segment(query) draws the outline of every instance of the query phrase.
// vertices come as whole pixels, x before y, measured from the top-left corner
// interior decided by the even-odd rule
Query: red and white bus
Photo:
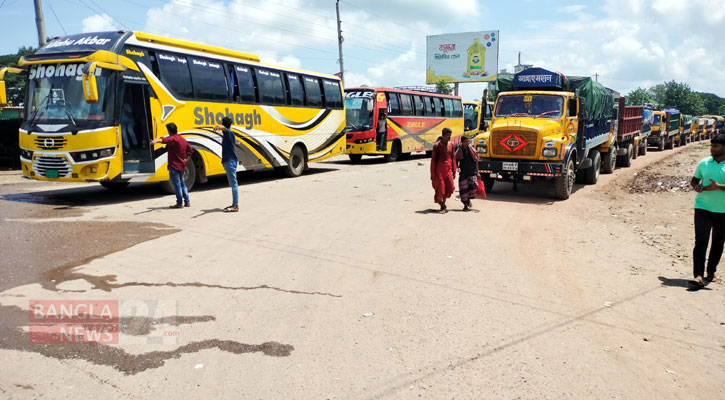
[[[353,163],[358,161],[365,155],[383,155],[387,161],[394,161],[413,152],[430,152],[436,140],[441,134],[442,129],[448,127],[452,132],[452,140],[454,144],[459,142],[464,130],[463,107],[460,97],[429,92],[384,88],[345,88],[346,128],[346,152]]]

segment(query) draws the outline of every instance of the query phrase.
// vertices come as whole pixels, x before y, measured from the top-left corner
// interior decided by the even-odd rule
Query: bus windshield
[[[478,126],[478,112],[476,109],[476,105],[472,104],[464,104],[464,131],[470,131],[476,129]]]
[[[364,131],[371,130],[373,126],[373,98],[355,97],[348,97],[345,99],[346,119],[346,131]]]
[[[499,97],[496,107],[495,116],[498,117],[523,116],[527,116],[551,118],[560,118],[563,113],[563,97],[554,95],[525,95],[508,95]]]
[[[111,71],[100,69],[100,75],[96,75],[99,99],[97,103],[87,103],[84,96],[82,85],[82,76],[77,75],[67,76],[38,77],[29,80],[27,103],[26,123],[28,128],[39,123],[66,123],[75,128],[86,128],[90,126],[97,126],[110,121],[112,116],[111,102],[108,95],[111,91]]]

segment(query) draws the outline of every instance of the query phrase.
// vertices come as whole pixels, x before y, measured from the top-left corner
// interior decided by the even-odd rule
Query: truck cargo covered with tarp
[[[667,123],[666,121],[667,126],[666,128],[667,132],[679,131],[680,123],[680,114],[679,110],[673,109],[667,109],[665,111],[667,115]]]
[[[520,90],[552,90],[574,92],[577,97],[584,99],[584,115],[586,119],[599,119],[611,117],[614,106],[614,95],[602,85],[588,77],[566,76],[540,68],[530,68],[511,76],[498,76],[493,92],[494,97],[501,92]]]

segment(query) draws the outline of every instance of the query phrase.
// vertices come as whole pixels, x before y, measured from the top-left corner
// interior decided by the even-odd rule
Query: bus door
[[[155,173],[155,167],[152,154],[152,146],[149,145],[152,134],[151,114],[149,103],[149,94],[151,90],[148,84],[132,83],[127,82],[123,93],[120,122],[121,123],[124,173]]]
[[[381,152],[385,152],[387,148],[388,124],[388,118],[391,110],[388,107],[389,103],[386,98],[386,93],[382,92],[376,93],[374,112],[374,116],[376,124],[375,133],[376,131],[376,151]],[[395,101],[397,105],[397,95],[395,95]]]

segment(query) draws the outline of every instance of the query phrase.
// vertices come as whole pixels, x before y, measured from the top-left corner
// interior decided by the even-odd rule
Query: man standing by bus
[[[725,240],[725,135],[720,134],[711,140],[711,156],[702,160],[698,165],[691,181],[691,185],[697,193],[694,208],[695,246],[693,250],[693,272],[695,285],[704,286],[705,280],[714,282],[716,269],[721,257]],[[707,274],[704,279],[706,253],[712,230],[712,237],[709,256],[707,262]]]
[[[221,160],[227,176],[232,192],[233,201],[232,205],[224,208],[223,212],[238,212],[238,186],[236,173],[237,171],[238,159],[234,150],[236,142],[235,135],[230,129],[232,122],[231,117],[227,116],[222,119],[222,126],[215,126],[213,131],[222,135],[222,155]]]
[[[166,145],[168,162],[169,175],[169,179],[173,186],[176,196],[176,204],[169,207],[173,209],[178,209],[184,207],[190,207],[190,201],[187,188],[184,179],[184,175],[186,167],[186,163],[193,153],[193,149],[183,137],[177,134],[177,126],[173,123],[166,124],[169,136],[154,139],[150,144],[162,143]],[[182,197],[184,202],[182,206]]]
[[[387,123],[386,112],[384,109],[380,109],[379,114],[377,129],[377,138],[376,136],[377,151],[385,151],[387,146]]]

